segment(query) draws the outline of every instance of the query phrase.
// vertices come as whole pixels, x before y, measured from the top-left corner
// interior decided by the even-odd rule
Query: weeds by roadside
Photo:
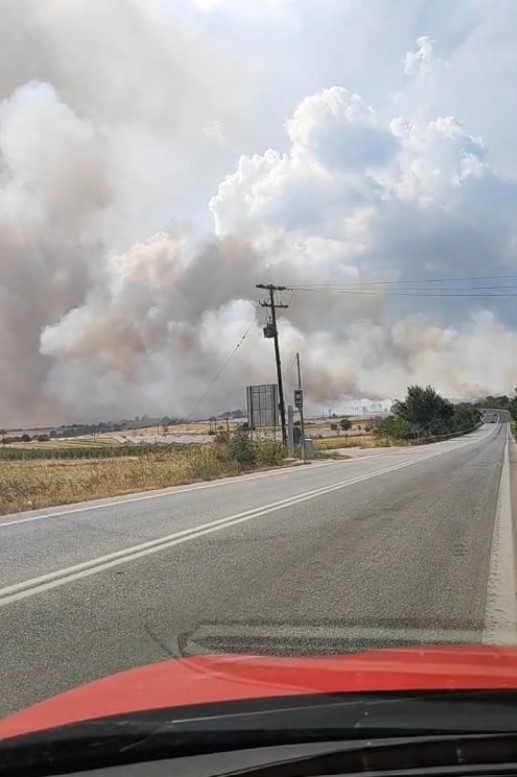
[[[319,460],[350,460],[354,457],[349,456],[345,454],[341,454],[335,451],[316,450],[314,453],[314,459]]]
[[[247,435],[235,433],[212,444],[185,446],[168,451],[166,455],[148,448],[137,456],[113,458],[80,459],[66,458],[46,460],[36,459],[11,461],[0,458],[0,514],[156,489],[239,474],[240,472],[280,465],[284,457],[284,449],[280,443],[250,441]]]
[[[345,437],[335,437],[318,439],[314,440],[314,446],[315,450],[327,450],[353,448],[388,447],[391,445],[390,440],[380,440],[372,435],[361,435],[363,436]]]

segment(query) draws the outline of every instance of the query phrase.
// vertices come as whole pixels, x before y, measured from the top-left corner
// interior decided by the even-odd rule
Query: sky
[[[264,316],[256,283],[274,283],[301,288],[280,297],[289,306],[278,321],[288,395],[294,384],[294,355],[300,351],[310,409],[342,408],[363,397],[374,401],[403,396],[408,383],[430,383],[450,397],[512,391],[517,382],[517,248],[517,3],[503,0],[262,0],[1,0],[0,27],[0,426],[14,426],[151,415],[206,416],[244,405],[246,384],[276,381],[272,344],[263,337]],[[429,296],[437,287],[454,296]],[[436,283],[443,278],[479,279]]]

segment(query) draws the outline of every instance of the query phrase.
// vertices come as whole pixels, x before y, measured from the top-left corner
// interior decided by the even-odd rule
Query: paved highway
[[[337,462],[316,462],[307,466],[128,497],[1,517],[0,522],[0,716],[60,692],[126,668],[198,651],[297,653],[340,652],[405,642],[517,642],[513,532],[509,459],[515,454],[508,441],[507,425],[497,423],[457,440]]]

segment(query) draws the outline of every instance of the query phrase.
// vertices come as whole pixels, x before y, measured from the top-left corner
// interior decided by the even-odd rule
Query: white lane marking
[[[64,509],[47,513],[33,515],[2,522],[2,516],[0,516],[0,529],[40,520],[91,511],[111,508],[122,505],[155,499],[168,497],[189,492],[247,482],[268,477],[302,471],[307,472],[304,467],[295,467],[278,469],[239,478],[227,478],[213,482],[195,485],[179,486],[168,489],[124,497],[113,497],[108,502],[95,503],[85,506]],[[401,451],[391,452],[349,459],[345,459],[341,462],[332,461],[316,464],[312,463],[310,472],[320,467],[339,466],[345,462],[349,465],[358,461],[370,460],[405,453]],[[449,448],[436,450],[433,455],[450,452],[462,447],[483,441],[496,430],[492,429],[486,434],[466,442],[446,441],[455,444]],[[420,449],[410,449],[413,454],[420,453]],[[437,448],[446,444],[443,442],[434,444]],[[433,456],[426,456],[418,459],[424,461]]]
[[[422,456],[368,473],[331,485],[312,490],[277,502],[220,519],[137,545],[69,567],[12,585],[0,589],[0,607],[4,606],[111,568],[175,546],[188,541],[250,520],[344,488],[399,469],[418,464],[443,454],[444,450],[436,450],[426,456]],[[479,440],[463,443],[464,446]]]
[[[510,431],[508,425],[498,497],[496,515],[492,540],[483,635],[482,642],[486,644],[515,644],[517,640],[517,610],[514,543],[510,484],[509,449]]]
[[[396,470],[420,463],[424,460],[420,457],[409,461],[396,464],[378,471],[366,474],[329,486],[323,487],[258,508],[220,519],[118,551],[50,573],[18,583],[0,589],[0,607],[4,606],[111,568],[175,546],[188,541],[292,506]],[[434,458],[438,453],[434,453],[426,458]]]

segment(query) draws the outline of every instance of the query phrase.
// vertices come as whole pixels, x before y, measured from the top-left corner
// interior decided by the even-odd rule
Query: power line
[[[287,288],[295,291],[309,288],[346,288],[346,286],[361,286],[384,285],[411,284],[420,283],[424,284],[465,281],[492,280],[500,280],[517,279],[517,274],[510,274],[506,275],[491,275],[469,276],[460,276],[440,278],[425,278],[403,279],[394,280],[348,281],[345,286],[336,284],[331,282],[292,284]]]
[[[517,285],[505,284],[506,285],[486,286],[445,287],[433,289],[414,287],[400,289],[406,293],[421,292],[431,293],[452,292],[467,292],[492,290],[495,291],[504,291],[508,289],[517,289]],[[369,285],[365,283],[363,287],[358,284],[353,288],[327,286],[329,287],[309,287],[311,286],[293,288],[293,293],[296,291],[304,291],[325,293],[356,292],[363,290],[371,291],[369,293],[377,293],[377,291],[383,291],[383,288],[372,290],[368,289]],[[393,287],[387,290],[391,292]]]
[[[477,298],[508,297],[517,297],[517,287],[506,287],[507,288],[515,288],[516,292],[510,292],[502,291],[505,287],[497,287],[490,293],[475,293],[468,289],[446,289],[433,291],[429,291],[420,289],[411,289],[399,291],[395,290],[368,290],[320,288],[293,288],[293,290],[302,293],[311,293],[334,294],[358,296],[377,296],[381,294],[388,297],[404,296],[416,298],[421,297],[439,297],[443,298],[452,297]],[[496,290],[501,289],[501,293]]]
[[[186,419],[190,420],[197,409],[206,397],[222,373],[226,368],[237,351],[241,346],[255,323],[255,321],[253,321],[230,353],[213,378],[202,395],[196,403]]]
[[[230,362],[235,354],[244,342],[255,323],[253,320],[249,326],[235,346],[229,354],[219,369],[214,376],[204,392],[192,409],[185,420],[190,421],[194,413],[204,400],[218,379]],[[161,458],[174,447],[174,442],[165,447],[160,453],[158,460]]]
[[[254,319],[235,346],[229,354],[211,381],[203,394],[193,407],[186,420],[190,420],[197,409],[206,397],[222,373],[226,368],[239,348],[244,342],[256,322]],[[261,326],[260,315],[257,324],[259,327]]]

